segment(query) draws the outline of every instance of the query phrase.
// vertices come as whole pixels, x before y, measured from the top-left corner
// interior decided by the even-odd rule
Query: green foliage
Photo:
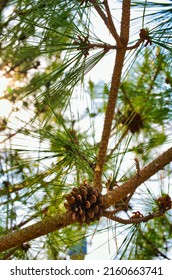
[[[138,234],[137,232],[135,243],[134,241],[135,247],[130,251],[130,255],[129,259],[147,260],[150,259],[168,259],[167,255],[170,247],[171,247],[172,236],[171,225],[169,219],[165,217],[161,217],[161,218],[153,220],[148,223],[144,229],[139,229]]]
[[[2,97],[8,99],[14,107],[8,117],[0,117],[0,132],[2,132],[0,165],[0,235],[4,235],[9,231],[19,229],[43,218],[48,215],[54,215],[60,211],[65,211],[63,203],[66,195],[74,186],[79,186],[85,180],[92,183],[100,141],[100,132],[102,128],[104,115],[106,111],[111,86],[103,81],[96,83],[86,76],[102,58],[106,58],[107,48],[95,46],[104,44],[101,38],[98,38],[91,23],[91,3],[87,1],[16,1],[8,1],[8,5],[0,6],[0,36],[1,40],[0,51],[0,74],[7,78],[9,83]],[[126,58],[125,71],[119,92],[102,180],[104,192],[109,182],[113,189],[119,182],[123,182],[131,175],[137,173],[133,158],[137,156],[142,165],[151,160],[160,148],[171,141],[171,133],[169,129],[172,115],[171,100],[172,75],[170,66],[171,58],[171,7],[165,3],[158,4],[148,1],[133,1],[133,6],[142,9],[142,28],[148,28],[148,32],[152,42],[151,46],[144,48],[144,44],[140,45],[136,51],[131,53],[130,59]],[[118,237],[121,233],[124,237],[115,258],[128,259],[145,259],[164,258],[171,247],[171,216],[150,220],[143,226],[129,226],[117,225]],[[69,248],[86,236],[109,230],[107,226],[102,229],[100,221],[100,230],[93,227],[71,225],[59,231],[29,242],[2,254],[1,259],[66,259]],[[143,211],[148,214],[150,209],[145,202],[143,192],[135,194],[131,200],[131,205],[127,212],[123,210],[121,215],[131,216],[133,211],[137,211],[141,201]],[[154,204],[157,194],[153,194],[145,183],[147,196],[150,203]],[[170,185],[170,170],[165,169],[165,184]],[[146,8],[157,8],[157,13],[146,15]],[[100,7],[104,7],[101,1],[97,1]],[[139,35],[140,24],[136,26]],[[156,177],[156,183],[161,180]],[[170,194],[170,187],[166,190]]]

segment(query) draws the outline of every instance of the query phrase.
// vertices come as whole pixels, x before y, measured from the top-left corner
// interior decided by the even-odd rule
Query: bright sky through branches
[[[4,90],[7,88],[9,80],[8,82],[8,80],[5,76],[1,76],[0,79],[0,117],[5,118],[3,117],[7,118],[12,109],[12,105],[8,100],[4,99],[2,99],[4,95]]]

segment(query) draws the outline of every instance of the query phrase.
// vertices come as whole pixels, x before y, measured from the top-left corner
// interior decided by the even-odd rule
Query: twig
[[[114,23],[112,19],[112,17],[109,7],[108,1],[106,0],[104,0],[103,4],[104,4],[107,14],[108,22],[109,29],[111,32],[111,33],[115,40],[116,40],[117,44],[118,47],[122,47],[121,41],[119,36],[116,30]]]
[[[138,158],[135,157],[134,159],[136,167],[137,176],[140,176],[140,164]]]
[[[117,49],[117,46],[112,45],[108,44],[104,43],[106,44],[96,44],[92,43],[94,44],[89,44],[88,47],[89,49],[93,48],[91,49],[98,48],[102,48],[106,50],[107,51],[111,50],[112,49]]]
[[[124,219],[117,216],[115,216],[115,215],[108,211],[104,211],[103,216],[104,216],[110,219],[120,223],[123,224],[138,224],[142,222],[146,222],[150,220],[151,219],[162,216],[164,215],[165,211],[159,211],[154,213],[150,213],[146,216],[141,217],[137,218]]]
[[[107,44],[106,43],[102,44],[90,43],[88,36],[84,37],[82,37],[78,36],[76,40],[73,43],[73,45],[78,45],[77,51],[78,50],[82,50],[85,56],[89,55],[89,51],[92,49],[99,48],[103,48],[105,52],[107,52],[112,49],[117,49],[117,47],[113,45]]]
[[[110,20],[111,15],[110,14],[110,10],[108,13],[108,18],[97,3],[97,1],[95,0],[89,0],[90,3],[92,3],[95,9],[104,22],[109,31],[115,39],[118,47],[119,48],[123,47],[122,42],[121,44],[120,38],[116,31],[115,27],[113,23],[112,18]],[[103,1],[106,2],[108,1]]]
[[[99,5],[98,5],[96,0],[89,0],[90,3],[92,3],[95,9],[104,22],[108,29],[109,29],[108,22],[108,20],[106,16],[102,10]]]
[[[117,206],[115,209],[110,211],[110,210],[108,211],[109,215],[114,215],[122,211],[124,211],[128,210],[129,206],[129,202],[133,195],[135,191],[131,192],[128,196],[126,196],[125,200],[122,204],[121,206]],[[116,207],[116,205],[119,203],[115,203],[117,204],[114,204],[114,207]],[[119,202],[124,200],[124,198],[119,201]]]
[[[127,50],[131,50],[135,49],[140,46],[141,43],[143,43],[143,39],[139,39],[134,45],[130,46],[127,47]]]

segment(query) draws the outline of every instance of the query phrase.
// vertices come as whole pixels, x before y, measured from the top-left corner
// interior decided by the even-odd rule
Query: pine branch
[[[97,12],[104,22],[108,29],[109,29],[107,17],[106,16],[100,7],[96,0],[89,0],[90,3],[93,4],[94,7]]]
[[[130,46],[127,47],[127,50],[132,50],[138,48],[143,41],[144,40],[140,38],[134,45]]]
[[[126,48],[128,43],[129,38],[129,34],[130,12],[130,0],[126,0],[128,1],[123,1],[123,11],[122,15],[121,32],[121,37],[123,44],[123,48],[117,49],[115,64],[112,77],[110,92],[105,117],[102,135],[99,150],[97,157],[97,162],[95,170],[94,179],[94,186],[99,188],[101,190],[102,186],[101,185],[101,179],[103,171],[103,169],[106,157],[107,149],[111,131],[112,123],[114,116],[114,112],[119,88],[125,56],[126,52]]]
[[[32,225],[22,229],[13,232],[1,237],[0,240],[0,252],[2,252],[6,250],[20,245],[26,242],[36,238],[42,236],[60,229],[72,223],[71,219],[67,213],[58,213],[60,214],[56,214],[56,216],[48,216],[41,221],[38,222]]]
[[[34,224],[25,228],[12,232],[7,235],[0,238],[0,253],[11,248],[19,246],[24,243],[28,241],[47,234],[53,232],[73,223],[70,216],[66,213],[59,213],[54,216],[48,216],[41,221]],[[154,160],[140,171],[139,176],[137,174],[124,183],[120,186],[104,195],[103,197],[104,201],[104,208],[106,209],[113,205],[125,197],[129,194],[133,193],[137,187],[147,180],[172,161],[172,147],[166,151]]]
[[[110,93],[107,106],[104,123],[101,141],[100,143],[99,150],[97,157],[97,161],[95,170],[94,179],[94,186],[99,188],[100,190],[101,188],[101,179],[103,171],[103,168],[105,161],[107,150],[109,140],[110,136],[112,123],[114,116],[114,112],[117,98],[118,90],[120,85],[120,81],[123,65],[125,54],[125,50],[123,49],[119,49],[121,50],[117,50],[115,65],[112,78],[111,84]]]
[[[119,223],[124,224],[138,224],[144,222],[146,222],[157,217],[160,217],[164,215],[165,211],[158,211],[154,213],[149,213],[148,215],[141,217],[133,219],[132,218],[128,219],[124,219],[115,215],[108,211],[104,211],[103,216],[104,216]]]
[[[107,14],[107,17],[104,13],[100,7],[96,0],[89,0],[90,3],[92,3],[95,9],[104,22],[109,31],[112,35],[116,41],[118,47],[121,48],[122,46],[122,45],[119,35],[118,35],[112,19],[111,14],[109,8],[109,4],[108,6],[107,0],[103,3],[105,6]]]
[[[112,17],[110,10],[109,5],[107,0],[103,0],[105,1],[103,2],[106,10],[108,23],[109,29],[110,30],[112,35],[116,41],[117,43],[117,45],[119,48],[122,47],[122,44],[119,36],[116,30],[115,26],[113,22]]]

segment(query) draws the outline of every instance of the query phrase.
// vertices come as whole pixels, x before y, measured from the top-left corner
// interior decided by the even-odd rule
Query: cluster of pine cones
[[[88,224],[93,221],[98,220],[99,220],[102,215],[103,209],[103,197],[99,190],[90,186],[89,184],[85,183],[84,183],[78,188],[74,187],[71,192],[71,193],[66,195],[66,197],[67,203],[64,203],[65,208],[69,211],[72,221],[77,220],[80,224],[84,223],[84,222]]]

